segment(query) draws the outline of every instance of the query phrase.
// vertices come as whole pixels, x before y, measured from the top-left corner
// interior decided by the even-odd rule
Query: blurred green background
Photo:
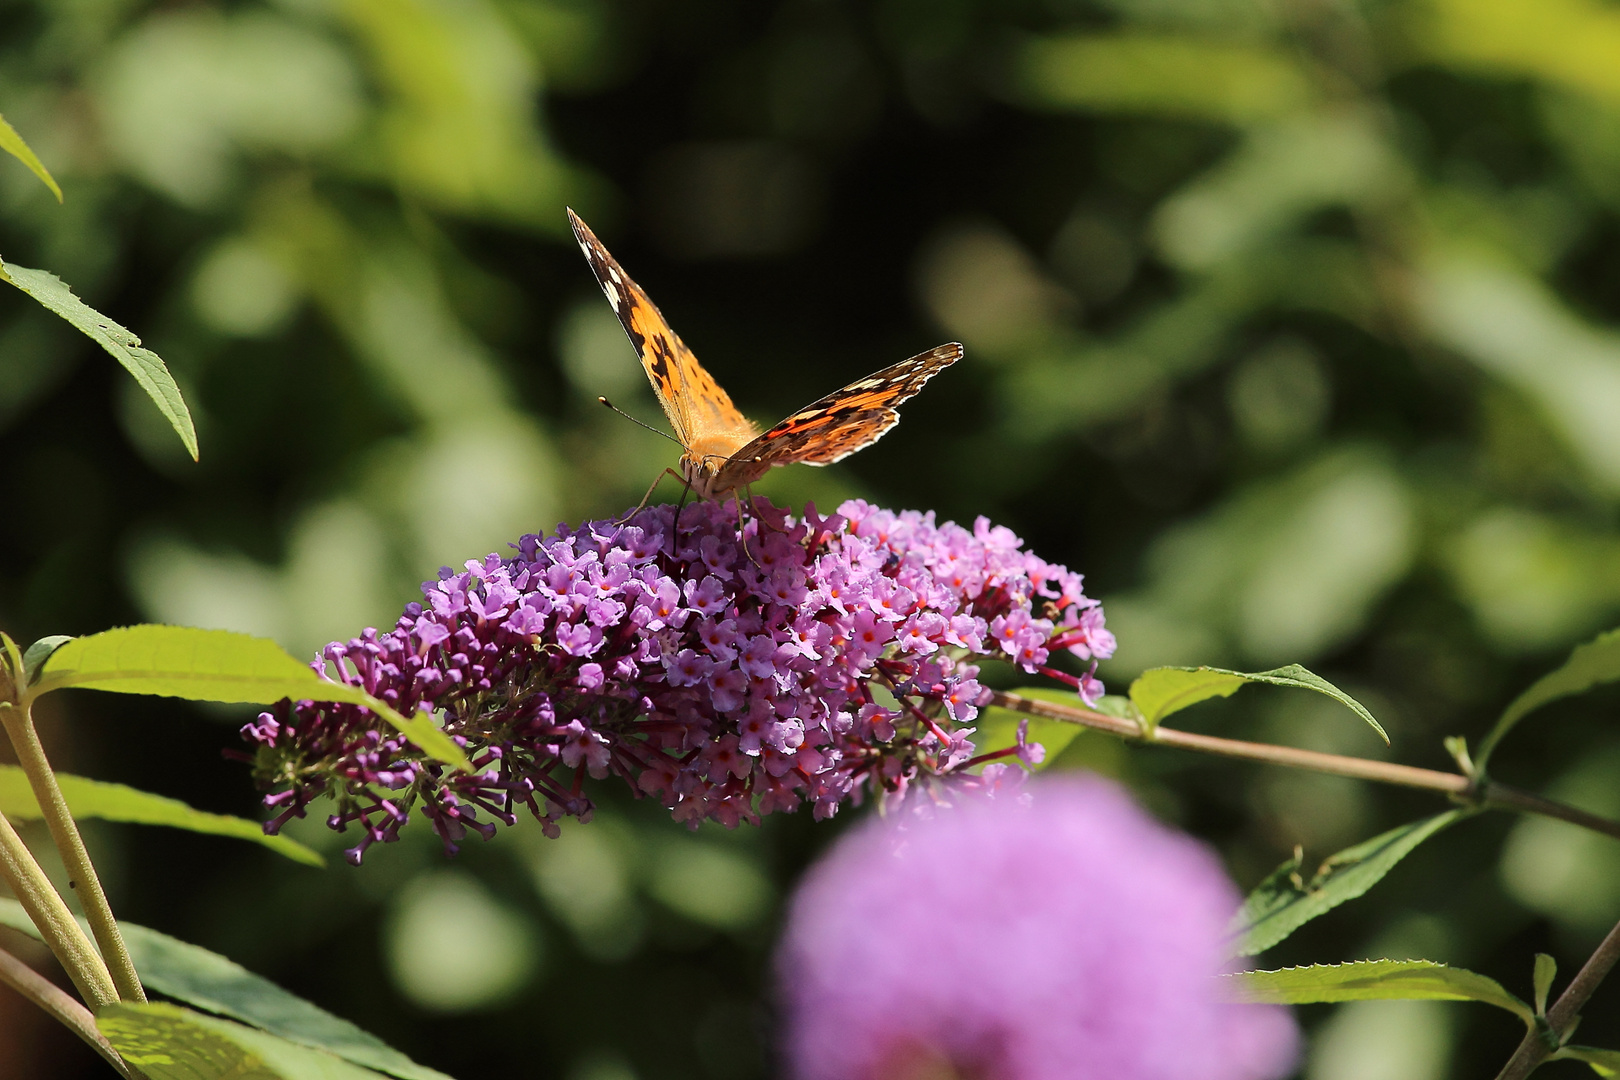
[[[676,450],[595,405],[599,393],[658,425],[646,380],[566,230],[565,203],[588,219],[745,410],[766,424],[835,387],[947,339],[965,341],[969,358],[927,389],[883,443],[830,470],[781,469],[760,488],[778,501],[829,508],[848,495],[1010,524],[1043,556],[1084,570],[1122,644],[1102,673],[1116,689],[1153,663],[1308,664],[1365,700],[1394,735],[1391,751],[1327,699],[1256,689],[1184,717],[1204,730],[1446,768],[1443,735],[1479,736],[1507,699],[1620,611],[1620,8],[1598,0],[878,0],[287,0],[259,3],[0,0],[0,108],[63,182],[63,207],[18,163],[0,161],[0,255],[55,272],[170,361],[199,424],[199,465],[110,358],[20,293],[0,294],[0,434],[6,469],[0,624],[21,640],[151,619],[269,634],[300,655],[395,617],[423,578],[561,521],[622,511]],[[524,825],[448,861],[422,825],[360,868],[300,868],[253,847],[154,830],[93,830],[119,914],[220,950],[454,1074],[592,1080],[744,1080],[774,1073],[768,957],[782,900],[807,859],[838,830],[800,817],[690,835],[652,808],[608,792],[597,821],[551,842]],[[1266,959],[1273,964],[1415,954],[1483,970],[1528,997],[1532,951],[1553,951],[1569,974],[1620,911],[1620,849],[1561,825],[1491,816],[1433,840],[1367,897],[1313,924]],[[1124,747],[1084,735],[1063,756],[1123,776],[1158,813],[1217,844],[1246,888],[1301,843],[1311,859],[1440,807],[1431,799],[1327,778]],[[234,813],[257,813],[246,767],[220,759],[244,713],[76,693],[51,699],[47,736],[62,766]],[[1490,1076],[1518,1040],[1512,1020],[1476,1005],[1366,1003],[1310,1010],[1309,1080]],[[1525,724],[1496,760],[1501,778],[1620,815],[1614,694],[1552,708]],[[0,993],[0,1072],[48,1078],[106,1076],[98,1060],[8,991]],[[1620,1046],[1620,987],[1606,987],[1588,1008],[1581,1041]],[[311,821],[296,834],[334,855],[343,841]]]

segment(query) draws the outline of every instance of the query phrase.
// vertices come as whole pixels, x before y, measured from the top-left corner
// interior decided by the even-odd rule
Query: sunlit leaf
[[[448,1080],[444,1073],[422,1066],[358,1027],[289,992],[220,955],[137,924],[120,922],[119,927],[145,988],[201,1010],[235,1020],[404,1080]],[[0,923],[38,938],[39,933],[17,901],[0,898]]]
[[[1364,894],[1418,845],[1473,810],[1456,809],[1391,830],[1331,856],[1307,882],[1296,859],[1282,864],[1251,893],[1228,929],[1234,940],[1230,951],[1241,956],[1257,954],[1285,939],[1299,927],[1339,905]]]
[[[114,1005],[104,1008],[96,1025],[128,1063],[153,1080],[210,1080],[227,1077],[244,1080],[279,1080],[283,1076],[237,1042],[192,1022],[188,1011],[165,1005]]]
[[[60,187],[40,160],[8,121],[0,116],[0,149],[10,154],[28,167],[53,193],[60,204],[64,200]]]
[[[140,339],[127,329],[86,305],[60,279],[45,271],[26,268],[0,261],[0,278],[13,284],[95,341],[123,365],[157,406],[179,436],[193,460],[198,458],[199,451],[194,424],[178,387],[163,361],[156,353],[141,347]]]
[[[74,687],[225,702],[270,703],[285,697],[297,699],[359,701],[354,687],[334,683],[323,691],[318,685],[326,681],[271,640],[235,632],[149,624],[141,624],[76,638],[60,646],[45,663],[37,688],[38,692]]]
[[[1599,685],[1620,680],[1620,628],[1602,633],[1591,641],[1577,646],[1563,665],[1539,679],[1509,705],[1492,730],[1481,743],[1475,758],[1477,768],[1483,772],[1496,746],[1523,717],[1542,706],[1558,699],[1583,693]]]
[[[1229,696],[1249,681],[1241,675],[1220,669],[1166,667],[1147,670],[1133,682],[1129,690],[1130,701],[1137,707],[1148,733],[1156,728],[1163,718],[1175,712],[1216,696]]]
[[[1296,111],[1313,98],[1310,82],[1290,57],[1273,50],[1240,44],[1184,37],[1131,34],[1090,34],[1039,39],[1024,46],[1014,59],[1017,91],[1032,104],[1104,112],[1127,112],[1196,117],[1244,123]]]
[[[1130,699],[1140,712],[1145,726],[1149,733],[1168,715],[1210,698],[1229,696],[1247,683],[1260,683],[1309,690],[1326,695],[1344,704],[1370,725],[1387,744],[1389,740],[1386,732],[1366,708],[1345,692],[1298,664],[1258,673],[1243,673],[1208,667],[1166,667],[1150,669],[1137,678],[1130,687]]]
[[[104,1007],[97,1015],[97,1026],[125,1059],[152,1080],[340,1080],[378,1080],[382,1074],[258,1030],[168,1004],[117,1004]]]
[[[1529,1024],[1535,1023],[1532,1009],[1493,980],[1477,973],[1426,960],[1390,960],[1386,959],[1240,973],[1222,977],[1234,998],[1243,1002],[1286,1004],[1325,1003],[1365,1000],[1468,1000],[1488,1003],[1513,1013]]]
[[[262,845],[297,862],[316,867],[325,866],[325,859],[313,850],[286,837],[265,835],[261,824],[247,819],[197,810],[180,801],[118,784],[102,782],[59,772],[55,775],[72,815],[79,819],[93,818],[124,823],[168,826],[193,832],[242,839]],[[0,811],[13,820],[41,818],[41,811],[24,771],[17,765],[0,764]]]
[[[359,703],[383,717],[426,753],[464,770],[470,767],[462,750],[422,712],[408,718],[358,687],[323,678],[270,640],[229,631],[143,624],[72,639],[50,655],[32,692],[36,694],[71,687],[237,703],[271,703],[283,699]]]

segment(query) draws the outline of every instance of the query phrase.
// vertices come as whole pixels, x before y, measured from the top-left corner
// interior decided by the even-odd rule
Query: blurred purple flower
[[[1297,1031],[1289,1014],[1278,1007],[1221,1004],[1215,975],[1224,970],[1224,929],[1240,899],[1210,851],[1147,816],[1116,786],[1099,778],[1047,777],[1016,795],[1003,791],[863,824],[811,869],[793,901],[778,961],[790,1071],[799,1080],[1268,1080],[1288,1074],[1296,1055]]]
[[[854,500],[826,519],[810,508],[802,521],[758,499],[740,542],[735,505],[688,505],[671,542],[673,506],[651,507],[623,525],[601,521],[520,539],[509,559],[492,555],[424,584],[424,602],[410,604],[393,629],[327,646],[313,666],[326,677],[361,686],[408,716],[425,708],[465,748],[477,771],[455,773],[430,760],[361,705],[286,701],[245,728],[275,829],[324,794],[337,800],[330,826],[364,830],[348,857],[357,863],[370,843],[393,840],[417,805],[453,850],[471,828],[487,837],[526,808],[555,832],[557,818],[590,813],[583,780],[616,775],[693,826],[707,818],[731,825],[809,801],[821,817],[868,790],[898,799],[912,786],[955,773],[974,756],[968,725],[987,696],[968,657],[979,653],[1066,681],[1089,703],[1103,691],[1091,673],[1069,675],[1047,666],[1050,652],[1065,648],[1085,661],[1110,655],[1115,645],[1079,575],[1026,553],[1015,535],[980,518],[970,530],[914,511],[897,514]]]

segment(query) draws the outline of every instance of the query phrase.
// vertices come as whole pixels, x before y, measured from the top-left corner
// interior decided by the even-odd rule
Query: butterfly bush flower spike
[[[970,529],[916,512],[894,513],[852,500],[824,519],[811,506],[801,521],[759,499],[741,534],[735,505],[687,505],[674,530],[675,507],[649,507],[624,524],[602,521],[521,538],[513,553],[442,570],[391,629],[328,645],[313,666],[325,677],[360,686],[407,715],[426,709],[467,752],[475,771],[459,772],[433,761],[361,705],[286,701],[245,728],[275,829],[323,795],[336,801],[329,825],[360,830],[351,862],[375,842],[394,840],[414,810],[427,818],[452,851],[471,830],[487,837],[522,813],[534,814],[554,833],[562,816],[589,817],[585,780],[617,777],[694,826],[708,818],[731,826],[808,802],[820,818],[870,794],[897,801],[916,788],[983,784],[964,770],[975,759],[971,724],[989,693],[978,683],[979,661],[992,659],[1064,679],[1088,702],[1103,692],[1100,682],[1051,667],[1051,653],[1065,649],[1085,662],[1111,654],[1114,643],[1078,575],[1025,552],[1015,534],[981,519]]]
[[[808,874],[792,903],[778,961],[790,1073],[798,1080],[1270,1080],[1290,1074],[1298,1033],[1288,1012],[1277,1007],[1221,1004],[1216,975],[1225,970],[1224,927],[1240,898],[1209,850],[1146,816],[1118,787],[1097,778],[1046,776],[1016,795],[962,798],[924,817],[908,814],[870,820],[845,837]]]

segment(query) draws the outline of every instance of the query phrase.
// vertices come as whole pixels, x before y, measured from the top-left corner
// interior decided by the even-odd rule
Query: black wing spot
[[[669,363],[673,355],[669,342],[659,335],[653,338],[653,347],[648,356],[648,367],[662,382],[669,382]]]

